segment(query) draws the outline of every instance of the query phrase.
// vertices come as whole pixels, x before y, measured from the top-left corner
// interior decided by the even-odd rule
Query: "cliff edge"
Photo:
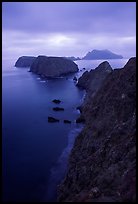
[[[82,113],[86,121],[83,129],[76,139],[70,155],[67,174],[58,188],[58,201],[63,202],[136,202],[136,125],[136,58],[131,58],[124,67],[124,68],[112,70],[107,76],[99,89],[93,97],[90,87],[87,88],[89,96],[83,106]]]

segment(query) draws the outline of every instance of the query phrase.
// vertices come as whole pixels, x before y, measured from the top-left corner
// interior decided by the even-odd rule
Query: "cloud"
[[[17,54],[33,53],[32,55],[41,53],[41,54],[62,56],[65,55],[69,56],[73,55],[78,56],[82,56],[93,49],[109,49],[112,51],[117,51],[118,53],[126,56],[129,52],[130,56],[135,53],[136,17],[136,2],[2,2],[2,18],[3,40],[3,51],[6,55],[6,50],[10,55],[13,50]]]
[[[129,33],[133,32],[135,25],[135,4],[133,1],[132,3],[128,2],[123,3],[119,2],[120,3],[114,2],[103,2],[105,3],[100,2],[96,3],[96,2],[62,2],[39,2],[41,3],[35,2],[3,2],[3,27],[6,29],[24,30],[27,32],[59,32],[88,32],[96,33],[107,32],[112,33],[112,32],[121,34],[125,32]]]

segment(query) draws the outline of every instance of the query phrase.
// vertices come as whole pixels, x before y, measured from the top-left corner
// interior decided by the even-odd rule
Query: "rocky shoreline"
[[[83,86],[86,90],[87,94],[81,109],[81,116],[85,121],[85,125],[83,129],[76,139],[69,158],[68,169],[66,176],[58,188],[58,201],[61,202],[135,202],[136,198],[136,191],[135,187],[136,183],[136,107],[136,58],[131,58],[123,68],[112,70],[109,64],[105,62],[96,69],[88,73],[87,71],[78,81],[79,86]]]

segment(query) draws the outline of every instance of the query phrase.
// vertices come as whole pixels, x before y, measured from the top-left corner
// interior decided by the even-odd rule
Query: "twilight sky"
[[[26,55],[37,56],[41,54],[49,56],[76,56],[83,57],[88,51],[92,51],[94,49],[108,49],[113,52],[120,54],[127,58],[131,57],[136,55],[136,2],[2,2],[2,49],[3,59],[14,58],[18,58],[19,56]]]

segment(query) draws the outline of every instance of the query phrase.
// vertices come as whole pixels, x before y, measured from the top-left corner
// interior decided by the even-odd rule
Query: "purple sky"
[[[92,51],[94,49],[108,49],[113,52],[120,54],[127,58],[131,57],[136,55],[136,2],[62,2],[2,2],[2,50],[3,58],[17,58],[23,55],[31,55],[37,56],[41,54],[49,56],[51,55],[56,56],[76,56],[83,57],[88,51]]]

